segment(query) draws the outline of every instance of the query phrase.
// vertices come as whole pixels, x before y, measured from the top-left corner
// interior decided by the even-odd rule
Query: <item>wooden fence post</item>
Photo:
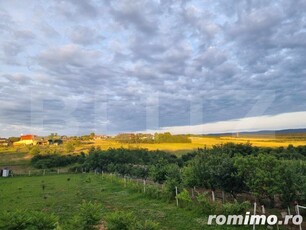
[[[215,193],[212,189],[211,193],[212,191],[212,201],[215,202]]]
[[[297,202],[296,204],[296,214],[299,215],[300,215],[299,206]],[[299,228],[299,230],[302,230],[302,226],[300,223]]]
[[[176,185],[175,187],[175,191],[176,197],[175,196],[176,200],[176,202],[177,208],[179,206],[178,197],[177,198],[178,193],[178,189]]]
[[[254,202],[254,215],[256,215],[256,210],[257,206],[256,202]],[[253,226],[253,230],[255,230],[255,225],[256,227],[255,222],[254,220]]]
[[[222,191],[222,203],[225,203],[225,194],[223,190]]]
[[[290,207],[288,205],[288,215],[291,215]]]

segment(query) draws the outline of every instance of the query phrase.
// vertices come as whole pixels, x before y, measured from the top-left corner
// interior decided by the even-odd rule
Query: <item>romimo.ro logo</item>
[[[300,215],[287,215],[282,219],[277,219],[279,218],[275,215],[268,215],[270,216],[262,215],[250,215],[250,212],[246,212],[245,216],[241,215],[227,215],[229,216],[221,215],[209,215],[207,224],[210,225],[216,224],[219,225],[267,225],[265,224],[272,225],[287,225],[291,223],[294,225],[298,225],[302,224],[304,218]]]

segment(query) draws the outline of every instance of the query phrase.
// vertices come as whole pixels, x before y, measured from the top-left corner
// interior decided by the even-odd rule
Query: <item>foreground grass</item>
[[[103,211],[105,215],[116,210],[131,211],[134,213],[138,220],[152,220],[158,222],[161,229],[237,229],[237,227],[230,227],[204,226],[200,223],[206,222],[206,218],[198,213],[194,211],[181,208],[177,208],[173,202],[166,202],[161,200],[150,198],[144,194],[136,192],[130,188],[124,188],[122,184],[104,178],[100,175],[91,175],[87,174],[69,175],[61,175],[28,177],[0,178],[0,196],[1,210],[9,210],[24,209],[48,212],[49,213],[54,213],[60,217],[60,222],[62,226],[78,212],[78,205],[85,201],[95,202],[100,204],[104,207]],[[244,227],[238,229],[250,229]]]

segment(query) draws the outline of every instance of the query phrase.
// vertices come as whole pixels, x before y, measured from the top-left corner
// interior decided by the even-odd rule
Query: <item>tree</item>
[[[247,186],[254,195],[259,199],[268,198],[270,201],[270,206],[274,208],[274,196],[279,194],[280,190],[281,182],[283,178],[281,177],[280,164],[279,160],[275,157],[268,154],[260,154],[257,156],[237,157],[235,161],[235,165],[238,169],[239,176],[243,177]]]
[[[167,168],[167,162],[162,160],[161,159],[158,163],[150,167],[149,172],[150,177],[152,178],[154,182],[162,183],[166,180]]]
[[[281,200],[283,201],[283,205],[286,206],[290,204],[290,202],[296,201],[305,202],[306,188],[306,169],[305,165],[301,164],[298,162],[286,161],[282,161],[281,164],[280,174],[282,175],[282,178],[280,186],[280,190]]]
[[[243,180],[243,178],[238,175],[238,171],[234,164],[234,160],[227,154],[220,154],[205,152],[205,153],[197,155],[184,170],[183,173],[184,183],[189,187],[196,186],[205,187],[214,190],[218,188],[230,193],[235,199],[237,193],[242,191],[245,187]]]
[[[56,133],[52,133],[49,135],[49,139],[53,140],[57,138],[58,134]]]
[[[216,183],[218,187],[226,192],[230,193],[233,197],[234,199],[238,198],[236,197],[237,193],[241,192],[246,189],[246,186],[244,182],[242,177],[238,174],[238,171],[234,164],[234,159],[229,157],[230,156],[226,155],[223,154],[219,156],[219,165],[216,165],[215,170],[216,170],[215,175],[214,173]]]
[[[91,134],[90,132],[90,137],[92,140],[95,136],[95,133],[93,132]]]
[[[175,187],[181,187],[182,181],[182,179],[180,169],[176,164],[168,164],[166,168],[166,176],[165,189],[169,192],[170,192],[173,197],[175,196]]]

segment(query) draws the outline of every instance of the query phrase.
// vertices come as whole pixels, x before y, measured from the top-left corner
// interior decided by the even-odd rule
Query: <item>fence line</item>
[[[123,175],[116,173],[105,173],[103,170],[99,171],[96,170],[92,171],[87,170],[82,168],[81,172],[75,171],[75,172],[60,170],[61,169],[53,170],[48,170],[44,169],[40,170],[30,170],[27,172],[15,174],[11,175],[14,177],[19,176],[29,177],[36,176],[57,175],[62,174],[69,175],[74,175],[84,173],[100,176],[101,175],[103,179],[109,179],[111,183],[117,182],[123,186],[123,188],[128,188],[132,184],[139,187],[138,191],[139,191],[145,194],[149,194],[149,190],[153,188],[149,186],[152,186],[156,188],[161,194],[165,193],[164,184],[159,184],[149,180],[137,178],[130,177],[125,175]],[[194,188],[189,189],[189,197],[193,200],[197,200],[197,197],[202,194],[205,194],[203,188],[201,194],[201,189],[193,187]],[[178,195],[181,192],[177,186],[175,186],[175,202],[177,207],[179,207],[179,200]],[[295,205],[296,214],[298,215],[300,214],[299,209],[300,208],[306,209],[306,207],[299,205]],[[259,205],[261,214],[267,214],[264,205]],[[290,208],[288,205],[286,212],[282,212],[281,215],[285,213],[289,215],[291,214]],[[213,193],[213,196],[211,193],[211,201],[215,200],[217,198],[221,199]],[[222,192],[221,202],[224,203],[225,199],[224,191],[220,191]],[[254,213],[256,213],[257,209],[254,203]],[[207,194],[207,199],[210,196]]]

